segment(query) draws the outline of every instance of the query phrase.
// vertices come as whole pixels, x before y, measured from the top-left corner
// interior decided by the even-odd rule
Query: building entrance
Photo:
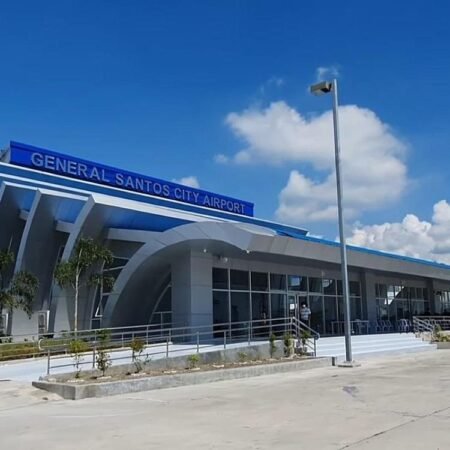
[[[309,304],[308,303],[308,297],[306,292],[304,292],[299,293],[294,293],[288,294],[288,307],[289,315],[290,317],[294,317],[300,320],[300,308],[303,303]]]

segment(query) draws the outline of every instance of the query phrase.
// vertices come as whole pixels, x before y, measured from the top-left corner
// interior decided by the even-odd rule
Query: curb
[[[299,361],[276,363],[226,369],[221,369],[202,372],[191,372],[178,374],[147,377],[139,379],[77,385],[44,381],[33,381],[33,386],[59,395],[65,399],[76,400],[87,398],[95,398],[160,389],[208,383],[220,381],[239,379],[265,375],[290,372],[331,366],[332,358],[326,357]]]

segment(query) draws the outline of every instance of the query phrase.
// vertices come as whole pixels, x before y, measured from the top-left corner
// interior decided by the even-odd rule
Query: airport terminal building
[[[93,286],[81,291],[77,329],[150,324],[165,326],[194,326],[282,317],[292,315],[301,303],[308,303],[312,312],[310,325],[321,334],[340,333],[343,310],[339,244],[311,237],[306,230],[255,218],[252,203],[103,165],[55,152],[11,141],[9,148],[0,155],[0,249],[10,248],[16,254],[15,271],[28,270],[39,278],[39,290],[35,300],[31,320],[21,311],[3,311],[4,332],[15,334],[37,333],[39,322],[52,331],[73,329],[73,298],[53,282],[54,269],[59,261],[69,259],[79,238],[90,237],[108,247],[114,255],[114,262],[103,270],[114,277],[115,283],[109,292]],[[348,247],[348,255],[352,320],[390,320],[394,325],[401,319],[428,313],[444,314],[450,312],[450,266],[356,247]]]

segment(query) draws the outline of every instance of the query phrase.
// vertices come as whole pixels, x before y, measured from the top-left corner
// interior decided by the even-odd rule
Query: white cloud
[[[450,206],[447,201],[441,200],[433,206],[433,214],[431,222],[420,220],[415,214],[407,214],[401,222],[364,226],[358,226],[353,229],[352,236],[346,241],[350,244],[357,245],[399,254],[443,262],[450,263]]]
[[[337,66],[333,65],[331,66],[326,66],[328,67],[322,66],[317,68],[316,71],[316,81],[318,82],[327,80],[331,78],[338,78],[340,74],[339,68]]]
[[[199,188],[200,186],[198,179],[194,176],[186,176],[188,177],[183,177],[179,179],[173,179],[172,181],[179,184],[194,188]]]
[[[274,76],[269,79],[266,84],[271,85],[275,85],[273,86],[279,87],[283,86],[285,82],[283,78]]]
[[[273,76],[260,85],[259,89],[259,93],[263,95],[269,90],[273,87],[275,88],[279,88],[283,86],[285,84],[285,80],[281,77],[275,76]]]
[[[214,160],[216,163],[223,164],[227,164],[229,161],[229,157],[223,154],[217,154],[214,156]]]
[[[234,133],[246,143],[246,147],[231,158],[233,162],[239,164],[262,163],[275,165],[301,163],[311,168],[308,176],[298,170],[292,170],[287,184],[279,195],[279,207],[276,214],[280,220],[300,224],[307,222],[336,220],[336,191],[335,182],[333,128],[331,111],[309,118],[305,117],[284,102],[280,101],[271,104],[265,109],[249,109],[239,113],[230,113],[225,120]],[[356,218],[361,211],[383,207],[399,199],[405,190],[408,183],[406,166],[403,161],[406,146],[371,110],[352,105],[340,106],[341,153],[345,203],[347,219]]]

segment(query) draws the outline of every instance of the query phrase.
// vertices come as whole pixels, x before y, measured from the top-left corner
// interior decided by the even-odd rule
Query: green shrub
[[[276,337],[274,333],[273,332],[270,336],[269,341],[270,349],[269,347],[270,353],[270,357],[273,358],[277,348],[276,345]]]
[[[312,336],[309,330],[305,329],[301,330],[300,339],[302,343],[303,350],[306,351],[306,348],[308,340],[311,339]]]
[[[83,360],[83,353],[89,351],[89,345],[84,341],[79,339],[75,339],[69,342],[69,351],[73,359],[73,364],[76,370],[75,378],[79,378],[81,370],[80,366]]]
[[[143,365],[142,358],[141,360],[142,354],[142,353],[145,347],[145,343],[142,339],[136,338],[135,338],[130,342],[130,347],[132,351],[132,360],[136,368],[136,373],[138,373],[142,371]]]
[[[189,366],[190,370],[191,369],[198,367],[201,361],[201,358],[199,354],[191,354],[193,355],[189,355],[187,359]]]
[[[100,329],[97,334],[97,337],[99,345],[97,352],[96,363],[98,369],[102,372],[102,376],[104,376],[107,370],[112,364],[110,356],[107,350],[110,346],[110,331],[106,329]]]
[[[294,340],[291,333],[287,332],[288,333],[285,333],[283,337],[284,353],[285,357],[289,357],[293,355],[294,351]]]
[[[239,353],[238,351],[238,356],[239,362],[241,362],[242,363],[247,361],[248,360],[248,356],[246,352],[240,351]]]
[[[0,360],[6,361],[4,360],[20,359],[29,358],[39,354],[39,349],[36,343],[32,342],[25,342],[23,343],[5,343],[0,345]]]

